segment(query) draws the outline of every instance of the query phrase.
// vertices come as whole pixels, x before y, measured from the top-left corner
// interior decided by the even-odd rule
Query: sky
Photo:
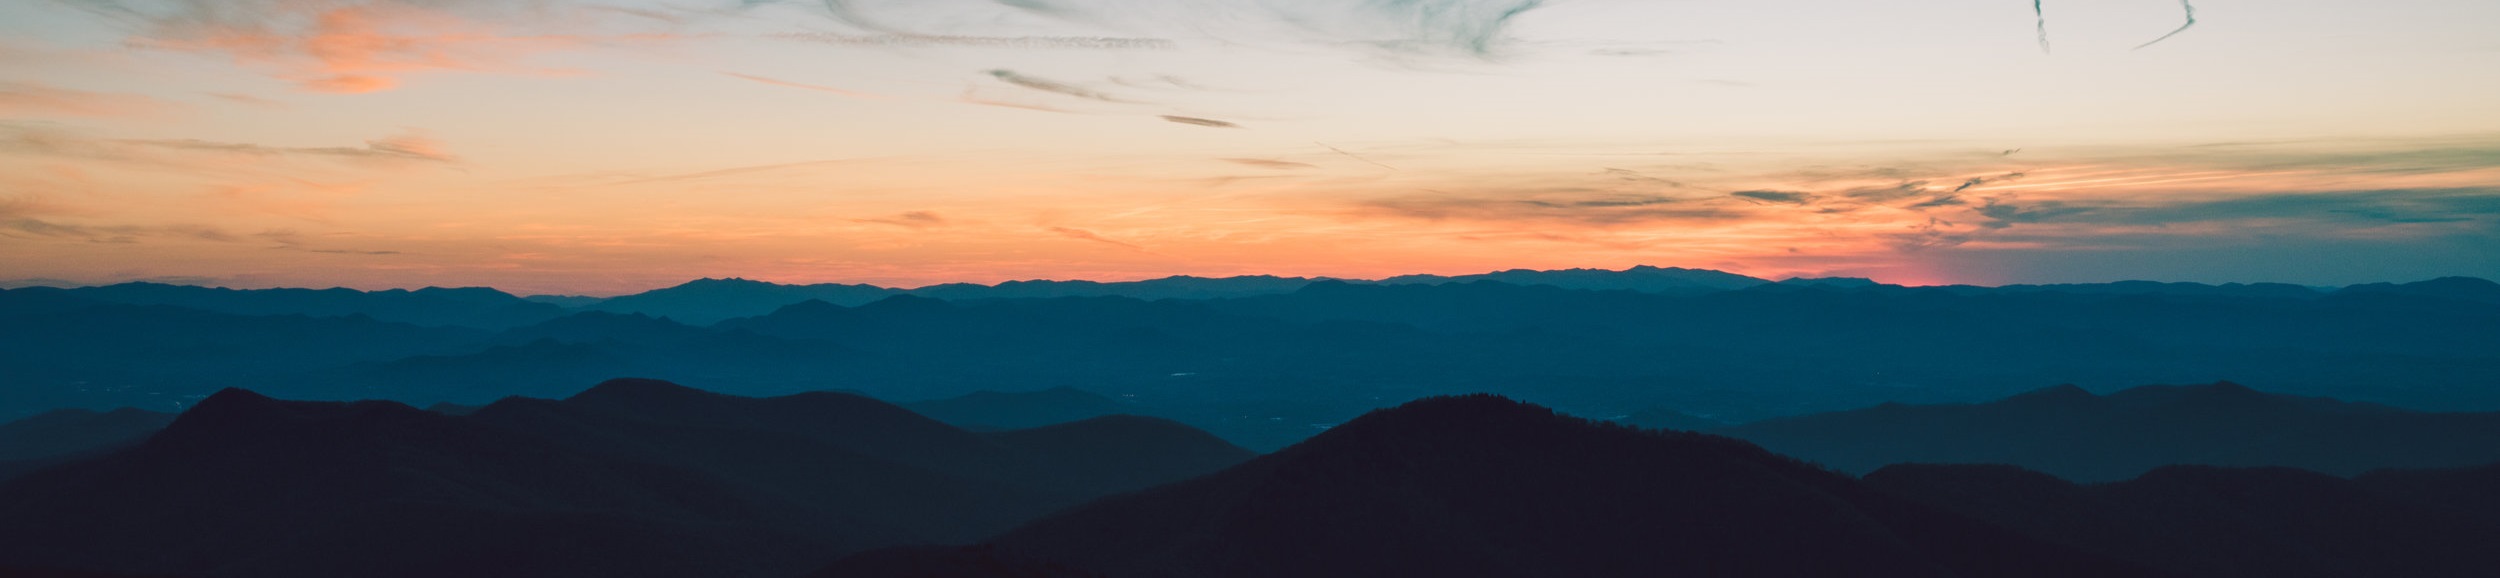
[[[947,282],[1264,274],[1346,277],[1644,265],[1710,268],[1759,276],[1863,276],[1901,284],[2168,281],[2338,284],[2500,274],[2500,34],[2500,2],[2461,0],[686,0],[19,0],[0,4],[0,279],[11,285],[156,281],[240,287],[492,286],[520,293],[621,294],[707,277],[915,286]]]

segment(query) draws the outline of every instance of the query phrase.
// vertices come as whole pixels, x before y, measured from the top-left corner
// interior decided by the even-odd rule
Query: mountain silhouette
[[[363,316],[382,321],[431,326],[454,326],[498,329],[534,323],[564,314],[560,306],[535,302],[490,288],[448,288],[430,287],[412,290],[396,289],[365,291],[342,288],[320,289],[232,289],[134,282],[111,285],[65,289],[34,289],[40,291],[53,291],[106,303],[173,306],[234,315],[302,315],[316,317]]]
[[[1968,403],[2003,398],[2036,384],[2075,383],[2092,391],[2229,378],[2278,392],[2439,411],[2500,411],[2500,362],[2500,304],[2398,291],[2327,295],[2300,286],[2139,283],[2002,287],[1833,287],[1768,284],[1699,294],[1574,289],[1480,279],[1434,285],[1310,280],[1290,292],[1201,299],[1088,296],[941,299],[894,293],[857,305],[803,299],[709,325],[644,314],[585,311],[501,330],[424,326],[353,316],[238,315],[171,306],[106,303],[49,290],[0,291],[0,360],[20,385],[0,389],[0,420],[63,407],[133,407],[173,411],[225,386],[299,399],[389,399],[420,406],[443,402],[478,406],[507,395],[562,397],[578,385],[621,374],[671,379],[754,397],[839,388],[891,400],[943,399],[978,392],[1074,386],[1135,405],[1121,411],[1175,419],[1255,450],[1277,449],[1368,411],[1425,396],[1483,391],[1609,417],[1660,407],[1734,423],[1898,403]],[[1273,277],[1263,291],[1292,284]]]
[[[1842,289],[1855,289],[1882,286],[1882,284],[1867,278],[1849,277],[1820,277],[1814,278],[1792,277],[1778,281],[1777,285],[1786,286],[1809,287],[1824,287]]]
[[[1865,472],[1896,463],[2008,463],[2081,482],[2128,480],[2164,465],[2283,466],[2349,476],[2376,469],[2453,467],[2500,462],[2500,413],[2425,413],[2367,404],[2265,393],[2227,382],[2193,386],[2143,386],[2099,397],[2075,386],[2053,387],[1982,404],[1911,405],[1891,404],[1860,410],[1775,419],[1715,431],[1759,443],[1769,449],[1851,472]]]
[[[54,457],[83,453],[136,443],[160,430],[174,419],[175,414],[127,408],[102,412],[80,409],[58,410],[0,425],[0,462]]]
[[[1520,286],[1549,286],[1568,289],[1591,290],[1619,290],[1666,294],[1694,294],[1741,289],[1770,283],[1762,279],[1712,270],[1672,267],[1662,268],[1643,265],[1620,271],[1601,269],[1532,270],[1518,269],[1480,274],[1452,276],[1428,275],[1408,275],[1385,278],[1373,283],[1381,285],[1468,283],[1480,281],[1491,281]]]
[[[1037,391],[1015,392],[979,391],[952,398],[911,402],[903,405],[917,413],[967,429],[989,430],[1039,427],[1122,413],[1129,408],[1119,401],[1071,387],[1060,387]]]
[[[709,325],[726,319],[762,315],[787,305],[812,299],[845,305],[860,305],[900,293],[898,290],[866,285],[827,284],[809,285],[785,285],[734,278],[726,279],[704,278],[672,287],[606,299],[584,309],[613,313],[642,314],[694,325]]]
[[[1082,297],[1121,297],[1145,300],[1234,298],[1291,293],[1320,279],[1258,275],[1217,278],[1178,276],[1137,281],[1031,280],[1008,281],[992,285],[953,283],[908,289],[836,284],[788,285],[741,279],[699,279],[681,285],[586,303],[563,300],[585,310],[644,314],[694,325],[708,325],[727,319],[763,315],[784,306],[814,300],[847,307],[863,305],[898,294],[956,301]],[[1764,280],[1711,270],[1637,266],[1626,270],[1578,269],[1543,271],[1521,269],[1462,276],[1410,275],[1354,283],[1392,285],[1493,281],[1519,285],[1544,285],[1574,289],[1627,290],[1654,293],[1692,294],[1738,289],[1763,284]]]
[[[205,400],[141,446],[104,457],[35,472],[0,485],[0,557],[13,563],[117,573],[216,576],[403,576],[563,574],[637,576],[754,573],[757,559],[782,548],[834,546],[825,541],[801,539],[793,523],[773,519],[773,511],[691,472],[566,453],[544,441],[497,429],[465,426],[456,419],[388,402],[333,403],[280,401],[229,389]]]
[[[2408,494],[2397,482],[2380,487],[2308,471],[2285,468],[2162,467],[2133,480],[2082,486],[2044,474],[2004,465],[1897,465],[1867,475],[1866,483],[1885,491],[1980,518],[2050,541],[2192,576],[2353,578],[2377,576],[2448,577],[2486,576],[2500,564],[2500,552],[2488,547],[2500,538],[2500,525],[2450,512],[2453,496]],[[2406,472],[2418,480],[2454,481],[2453,472]],[[2488,475],[2475,492],[2488,496]]]
[[[176,410],[223,387],[283,380],[288,373],[324,367],[457,352],[478,346],[492,333],[467,327],[431,327],[380,321],[367,316],[239,315],[164,305],[133,305],[79,300],[90,305],[48,310],[23,310],[0,317],[0,367],[9,367],[11,387],[0,388],[0,416],[16,417],[59,407],[133,406],[153,410]],[[19,301],[28,288],[0,293],[0,303]]]
[[[937,285],[908,290],[911,295],[949,300],[1027,299],[1073,297],[1124,297],[1145,300],[1174,299],[1210,299],[1288,293],[1314,281],[1306,278],[1258,275],[1217,278],[1182,276],[1127,282],[1064,281],[1046,280],[1010,281],[988,286],[962,283]]]
[[[137,444],[160,430],[174,419],[174,414],[126,408],[103,412],[79,409],[58,410],[0,425],[0,480],[5,480],[28,471],[75,458]]]
[[[2500,304],[2500,284],[2489,280],[2467,277],[2447,277],[2433,280],[2401,284],[2387,283],[2375,283],[2350,286],[2334,292],[2334,296],[2343,297],[2392,296],[2426,297],[2485,303]]]
[[[0,485],[0,564],[109,573],[199,576],[787,576],[863,549],[914,544],[967,542],[1091,498],[1195,476],[1249,458],[1248,453],[1172,422],[1119,417],[1034,431],[970,433],[864,397],[829,393],[763,399],[721,395],[652,380],[611,380],[563,400],[509,398],[459,417],[388,402],[296,402],[231,389],[212,395],[138,446],[29,473]]]
[[[856,557],[818,572],[818,576],[870,576],[878,568],[991,568],[957,575],[1015,575],[1056,565],[1113,576],[1972,576],[2141,576],[2152,572],[2011,534],[2000,529],[1873,491],[1848,478],[1777,456],[1738,440],[1695,434],[1646,431],[1589,422],[1490,395],[1426,399],[1369,414],[1287,449],[1202,478],[1101,500],[1014,530],[988,542],[1004,560],[980,563],[981,551],[958,551],[954,566],[921,551]]]

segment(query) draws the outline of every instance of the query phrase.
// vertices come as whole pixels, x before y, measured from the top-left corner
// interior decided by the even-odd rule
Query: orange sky
[[[0,9],[0,282],[99,283],[146,279],[238,286],[490,285],[526,293],[622,294],[705,276],[912,286],[953,281],[1270,274],[1354,277],[1642,264],[1714,268],[1762,276],[1858,274],[1898,283],[2099,281],[2127,278],[2328,284],[2500,273],[2500,80],[2500,48],[2482,28],[2500,8],[2464,0],[2199,2],[2199,25],[2151,47],[2133,47],[2178,26],[2175,2],[2059,6],[2044,55],[2028,3],[1970,0],[1911,5],[1702,2],[1444,0],[1389,4],[1070,0],[1013,5],[975,0],[713,3],[439,0],[129,0],[15,3]]]

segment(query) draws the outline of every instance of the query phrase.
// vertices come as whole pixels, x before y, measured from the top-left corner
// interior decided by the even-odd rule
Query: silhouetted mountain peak
[[[1792,277],[1776,282],[1781,285],[1808,287],[1819,286],[1841,289],[1852,289],[1879,286],[1883,284],[1871,279],[1855,277],[1822,277],[1814,278]]]
[[[439,297],[463,301],[486,302],[519,300],[518,296],[491,287],[436,287],[430,286],[409,291],[412,295]]]
[[[2136,387],[2110,394],[2109,399],[2124,402],[2146,403],[2179,408],[2218,409],[2252,407],[2293,400],[2291,396],[2266,393],[2229,381],[2218,381],[2210,384],[2184,385],[2160,385]]]
[[[246,389],[229,387],[219,390],[195,404],[182,415],[186,417],[205,415],[213,416],[223,414],[248,414],[275,410],[281,407],[283,403],[275,399]]]
[[[1452,434],[1502,429],[1508,427],[1547,425],[1583,421],[1562,416],[1551,409],[1497,395],[1479,394],[1429,397],[1412,401],[1394,408],[1373,412],[1331,430],[1332,433],[1392,430],[1420,435]]]
[[[688,281],[677,286],[674,288],[735,288],[750,287],[773,286],[778,284],[735,277],[719,278],[704,277]]]
[[[604,381],[571,397],[566,401],[586,401],[607,404],[619,404],[639,406],[647,404],[664,404],[695,399],[709,399],[725,397],[721,394],[701,390],[662,380],[642,378],[618,378]]]
[[[384,401],[331,402],[279,400],[242,388],[226,388],[204,399],[176,417],[154,440],[176,443],[215,443],[235,437],[268,434],[287,436],[305,435],[304,427],[315,424],[327,431],[334,427],[354,429],[378,426],[410,419],[433,419],[445,417],[396,402]]]
[[[2400,284],[2390,283],[2375,283],[2350,286],[2332,293],[2337,296],[2384,294],[2433,297],[2495,303],[2500,303],[2500,283],[2473,277],[2444,277],[2431,280]]]

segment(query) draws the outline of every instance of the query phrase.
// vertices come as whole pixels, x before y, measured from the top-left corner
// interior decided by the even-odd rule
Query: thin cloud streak
[[[1033,90],[1104,102],[1126,104],[1138,104],[1132,101],[1121,99],[1101,92],[1075,85],[1031,76],[1004,69],[994,69],[985,72],[993,77],[1009,84]]]
[[[180,108],[175,104],[144,95],[105,93],[63,88],[37,82],[20,82],[0,81],[0,117],[74,117],[107,118],[158,117],[169,115]]]
[[[759,76],[724,71],[720,74],[732,77],[769,85],[809,90],[829,93],[848,97],[866,99],[881,99],[881,96],[868,93],[826,86],[794,82]]]
[[[1146,252],[1145,248],[1137,245],[1108,238],[1089,230],[1057,226],[1050,226],[1046,230],[1067,238],[1089,241],[1117,246],[1137,251]]]
[[[808,33],[784,33],[773,36],[781,38],[843,46],[866,47],[930,47],[934,46],[1015,49],[1119,50],[1171,51],[1180,48],[1178,43],[1167,39],[1145,38],[1059,36],[986,36],[895,34],[854,35],[818,32]]]
[[[1240,125],[1230,122],[1204,118],[1169,115],[1161,115],[1160,118],[1169,122],[1190,125],[1217,128],[1241,128]]]

